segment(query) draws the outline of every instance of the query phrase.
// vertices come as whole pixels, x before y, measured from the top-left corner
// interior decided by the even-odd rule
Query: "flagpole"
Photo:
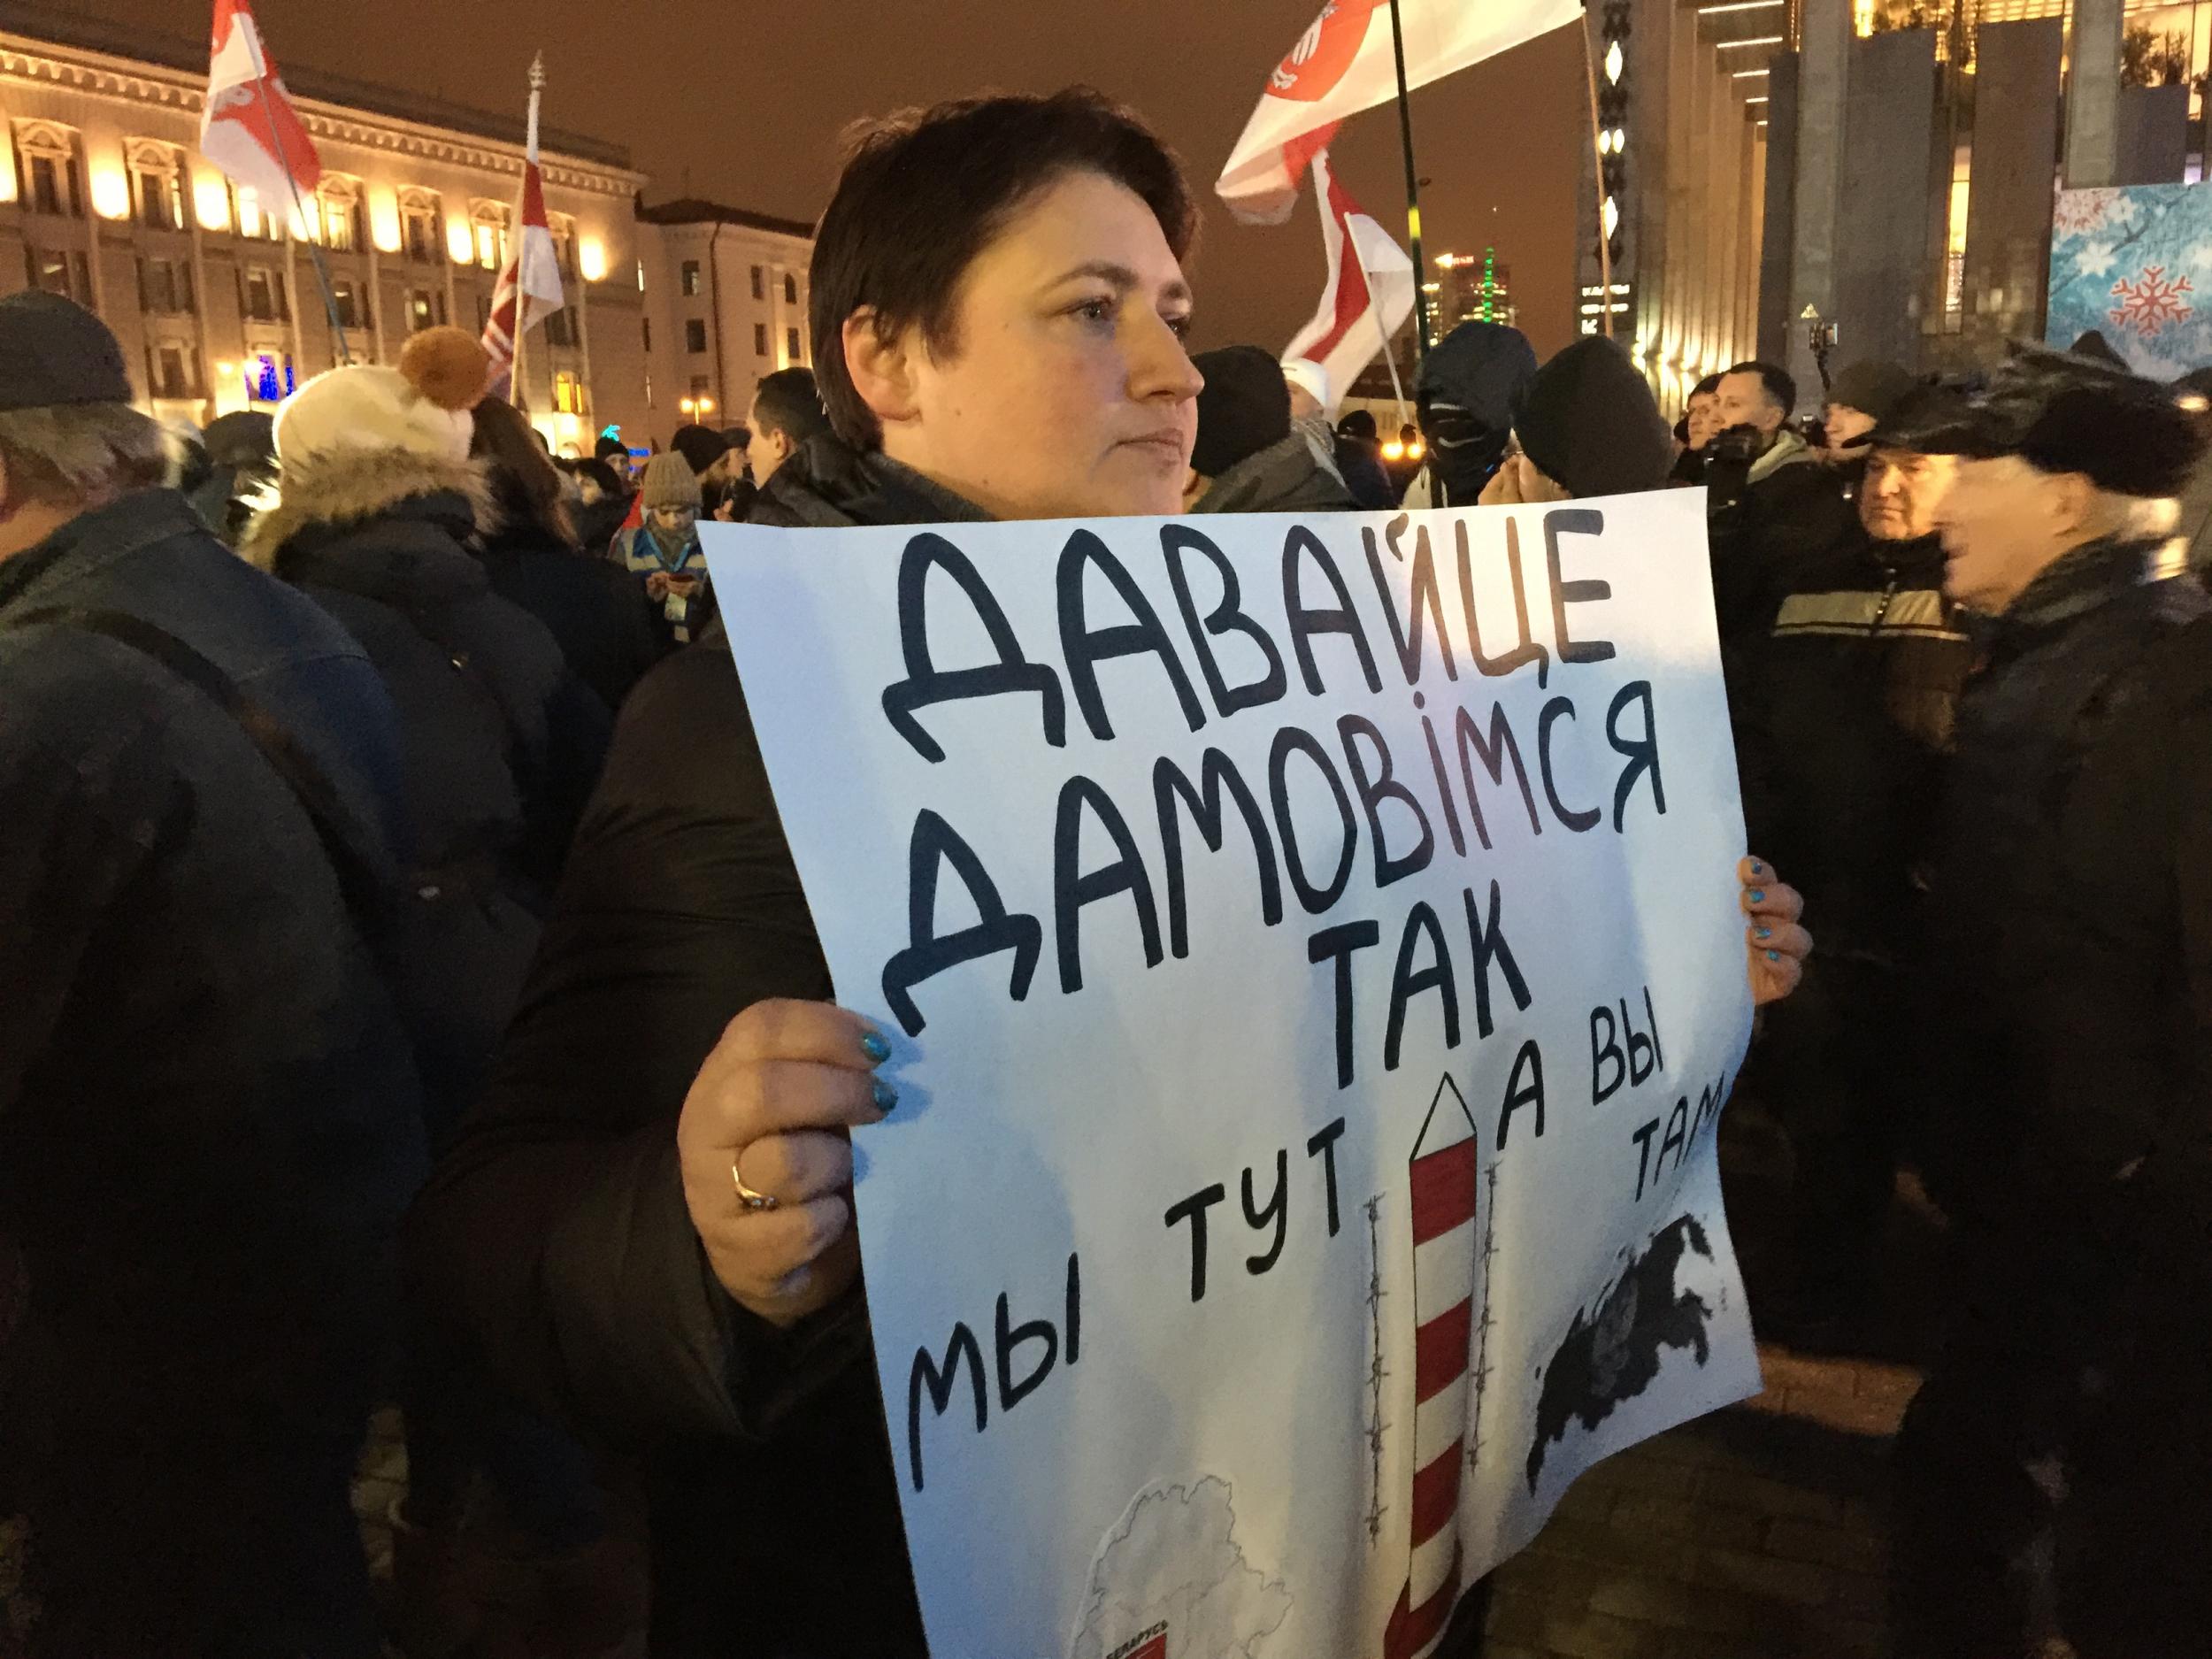
[[[1393,385],[1401,426],[1407,423],[1407,405],[1390,336],[1384,327],[1381,299],[1375,292],[1372,273],[1364,273],[1368,278],[1372,307],[1379,334],[1381,338],[1383,355]],[[1415,274],[1416,291],[1417,296],[1419,273],[1417,268]]]
[[[1594,51],[1589,27],[1590,14],[1586,5],[1581,28],[1585,53],[1592,157],[1596,193],[1594,198],[1601,276],[1600,318],[1601,330],[1605,337],[1612,337],[1613,294],[1609,247],[1610,236],[1604,221],[1604,206],[1608,199],[1605,186],[1597,95]]]
[[[1414,267],[1414,303],[1420,356],[1425,359],[1431,347],[1431,324],[1421,280],[1425,273],[1417,184],[1399,4],[1399,0],[1391,0],[1389,5],[1408,204],[1408,220],[1411,257]]]
[[[257,82],[258,94],[269,125],[271,138],[277,150],[279,163],[285,173],[296,214],[304,232],[310,227],[290,159],[286,151],[281,128],[272,105],[268,90],[269,75],[265,65]],[[311,234],[307,237],[314,266],[336,347],[339,364],[350,365],[350,354],[344,330],[338,316],[333,288],[318,236]]]
[[[524,342],[527,296],[523,281],[523,258],[526,227],[521,223],[526,204],[529,159],[535,150],[541,93],[545,81],[541,50],[534,55],[529,73],[530,91],[523,190],[517,205],[512,257],[515,273],[515,317],[510,375],[511,390],[516,409],[527,412],[526,392],[524,381]]]

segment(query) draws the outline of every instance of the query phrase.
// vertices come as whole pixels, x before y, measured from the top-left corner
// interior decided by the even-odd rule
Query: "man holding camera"
[[[1717,413],[1723,429],[1712,442],[1704,476],[1709,493],[1709,531],[1717,623],[1724,657],[1770,631],[1782,595],[1791,590],[1795,571],[1855,536],[1856,518],[1837,476],[1786,423],[1797,396],[1793,377],[1774,365],[1755,360],[1736,365],[1720,378]]]

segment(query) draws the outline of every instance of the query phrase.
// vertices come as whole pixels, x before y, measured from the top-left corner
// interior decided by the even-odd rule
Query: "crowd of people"
[[[458,330],[418,334],[394,365],[334,368],[265,417],[225,417],[187,446],[136,411],[117,342],[96,317],[47,293],[0,299],[0,1654],[287,1658],[618,1653],[649,1623],[656,1655],[891,1659],[924,1651],[870,1345],[846,1133],[895,1110],[882,1036],[838,1006],[774,802],[699,545],[703,518],[808,527],[1018,518],[1536,503],[1696,485],[1707,490],[1713,600],[1747,821],[1745,971],[1763,1016],[1752,1074],[1795,1151],[1796,1279],[1756,1320],[1782,1340],[1832,1343],[1866,1313],[1875,1240],[1907,1164],[1949,1220],[1947,1340],[1901,1440],[1900,1651],[1955,1658],[2180,1655],[2211,1625],[2212,1434],[2212,1124],[2208,1123],[2212,607],[2177,534],[2205,471],[2204,405],[2089,355],[2025,349],[1971,386],[1855,365],[1809,431],[1788,373],[1755,361],[1699,385],[1671,433],[1640,371],[1610,339],[1585,337],[1543,363],[1515,329],[1470,322],[1438,343],[1415,381],[1418,473],[1393,478],[1367,411],[1333,423],[1326,374],[1249,345],[1187,354],[1194,208],[1178,164],[1139,119],[1092,93],[955,103],[879,125],[854,150],[818,228],[810,287],[816,368],[768,375],[739,430],[683,427],[660,449],[557,462]],[[391,1606],[375,1600],[348,1499],[368,1413],[400,1404],[410,1459]],[[480,1595],[485,1537],[534,1584],[526,1616]],[[1480,1650],[1471,1615],[1440,1651]]]

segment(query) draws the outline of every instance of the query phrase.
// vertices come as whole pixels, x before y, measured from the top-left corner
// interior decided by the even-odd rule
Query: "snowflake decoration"
[[[2147,340],[2154,337],[2168,323],[2184,321],[2193,314],[2192,285],[2188,277],[2167,280],[2163,265],[2146,265],[2132,286],[2124,278],[2114,283],[2110,296],[2122,303],[2108,312],[2113,323],[2132,330]]]
[[[2076,268],[2084,275],[2101,278],[2109,274],[2116,260],[2116,250],[2109,243],[2092,242],[2084,245],[2075,257]]]
[[[2122,200],[2120,188],[2091,188],[2057,191],[2054,213],[2054,234],[2059,239],[2090,234],[2107,227],[2115,219],[2114,210]]]

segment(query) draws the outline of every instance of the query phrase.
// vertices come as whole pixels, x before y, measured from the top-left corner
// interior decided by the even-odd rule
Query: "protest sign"
[[[839,995],[892,1037],[899,1108],[855,1141],[866,1294],[908,1535],[933,1651],[950,1659],[1355,1655],[1402,1659],[1430,1651],[1458,1592],[1531,1538],[1573,1478],[1600,1456],[1757,1390],[1757,1365],[1719,1197],[1712,1135],[1750,1028],[1736,864],[1743,836],[1707,572],[1701,492],[1677,492],[1539,507],[1418,513],[987,524],[836,531],[702,526],[749,705]]]

